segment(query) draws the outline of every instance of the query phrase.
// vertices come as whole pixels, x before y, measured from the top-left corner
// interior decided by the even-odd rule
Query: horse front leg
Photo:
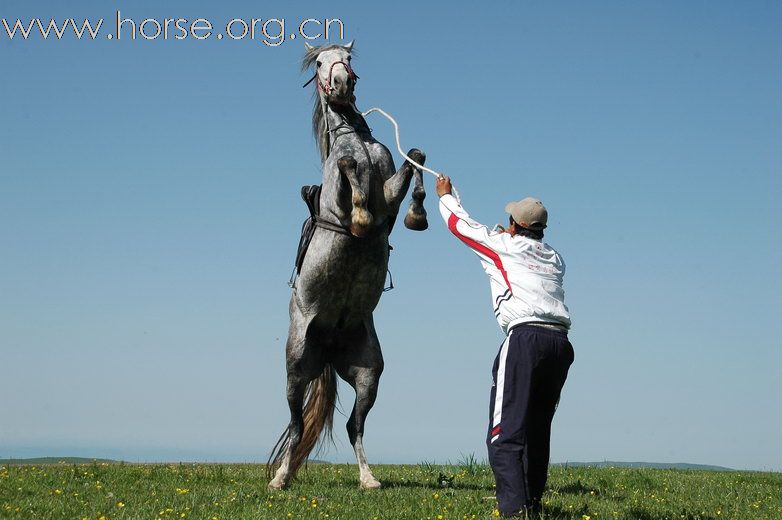
[[[423,183],[423,178],[422,171],[414,167],[414,179],[415,179],[411,202],[404,220],[405,226],[409,229],[417,231],[422,231],[428,228],[427,214],[423,204],[426,195]]]
[[[415,181],[411,204],[408,209],[404,222],[406,227],[412,230],[421,231],[428,228],[427,215],[423,205],[426,194],[424,189],[422,172],[408,161],[405,161],[401,168],[385,182],[384,191],[386,202],[393,212],[397,213],[403,199],[409,188],[411,180],[415,176]],[[425,154],[417,149],[411,149],[407,155],[419,164],[423,165],[426,158]]]
[[[371,230],[373,223],[373,219],[372,215],[367,208],[367,193],[359,181],[356,160],[350,156],[344,156],[338,160],[337,165],[340,173],[346,177],[351,187],[351,201],[352,205],[350,231],[355,237],[363,237]]]

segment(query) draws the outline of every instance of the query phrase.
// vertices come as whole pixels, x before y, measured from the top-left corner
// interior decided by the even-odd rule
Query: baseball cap
[[[528,197],[517,201],[508,203],[505,207],[505,211],[510,214],[515,222],[519,224],[524,223],[531,229],[543,230],[547,226],[547,211],[540,200],[532,197]]]

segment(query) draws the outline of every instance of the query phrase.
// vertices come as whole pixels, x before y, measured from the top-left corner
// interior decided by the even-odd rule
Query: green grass
[[[357,468],[353,465],[314,464],[302,471],[290,490],[268,493],[263,465],[183,465],[74,464],[0,466],[0,518],[134,519],[299,519],[482,519],[494,518],[493,481],[489,468],[468,457],[453,465],[443,466],[427,463],[411,466],[375,465],[374,474],[385,484],[382,490],[362,491],[357,488]],[[552,467],[543,518],[587,520],[616,519],[653,520],[782,519],[782,473],[722,472],[617,468]]]
[[[37,458],[3,459],[0,459],[0,465],[16,465],[20,464],[29,465],[38,465],[57,464],[61,463],[72,464],[111,463],[118,463],[119,461],[108,459],[101,459],[78,457],[39,457]]]

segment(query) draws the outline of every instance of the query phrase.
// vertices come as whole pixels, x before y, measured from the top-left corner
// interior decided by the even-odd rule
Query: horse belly
[[[360,239],[335,235],[329,231],[318,230],[313,238],[303,264],[301,274],[296,285],[297,298],[300,308],[315,314],[342,315],[349,313],[369,314],[373,311],[379,301],[385,281],[388,263],[388,244],[380,238]]]

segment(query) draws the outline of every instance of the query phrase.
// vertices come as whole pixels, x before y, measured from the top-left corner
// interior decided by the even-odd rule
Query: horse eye
[[[321,62],[319,61],[316,62],[316,67],[320,67],[321,66]]]

